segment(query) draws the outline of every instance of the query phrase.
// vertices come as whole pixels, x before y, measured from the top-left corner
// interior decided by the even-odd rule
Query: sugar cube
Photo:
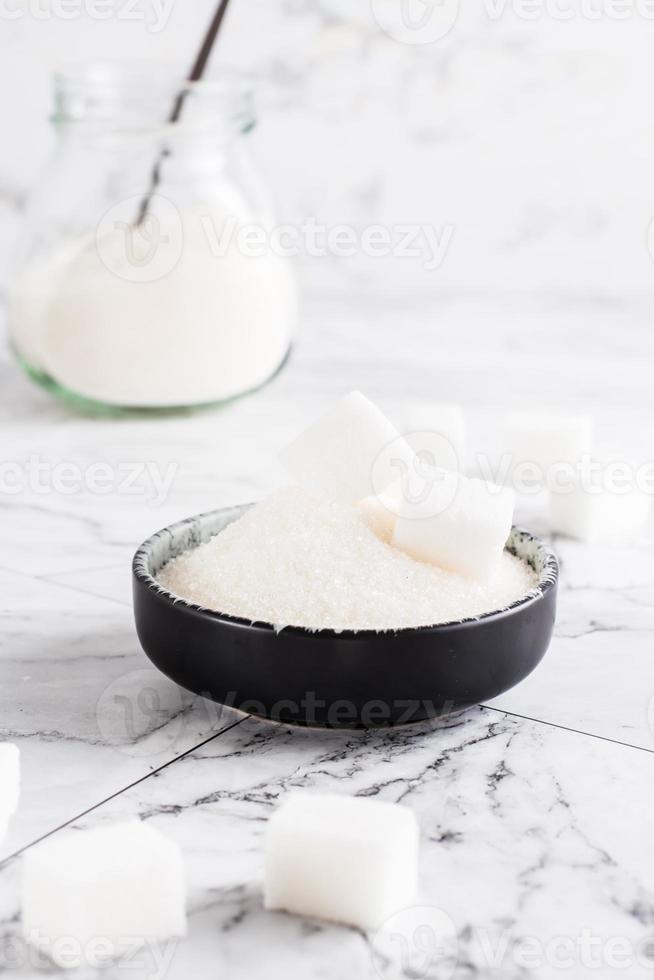
[[[514,465],[528,462],[535,464],[545,472],[556,463],[576,463],[592,449],[592,416],[585,414],[571,415],[544,413],[520,412],[511,414],[508,418],[505,439],[505,451],[511,453]]]
[[[403,495],[393,533],[392,544],[418,560],[426,562],[479,579],[490,577],[497,567],[511,528],[515,497],[513,490],[477,479],[469,479],[457,473],[436,469],[420,493],[411,492]]]
[[[186,933],[185,888],[181,853],[178,846],[153,828],[136,820],[90,830],[68,832],[28,851],[24,860],[22,884],[22,930],[26,940],[43,951],[59,966],[71,966],[71,943],[78,958],[76,965],[85,965],[96,952],[98,942],[108,958],[124,952],[122,944],[129,940],[132,944],[158,941]]]
[[[339,922],[366,929],[374,929],[389,916],[414,901],[417,889],[419,831],[414,814],[406,807],[382,801],[331,794],[297,792],[289,795],[268,822],[265,847],[264,903],[266,907]]]
[[[426,452],[434,455],[434,465],[455,471],[463,469],[465,461],[466,441],[466,432],[464,415],[460,406],[450,403],[428,402],[416,402],[408,404],[405,414],[405,438],[415,452]]]
[[[399,477],[402,466],[408,466],[413,454],[409,446],[382,412],[359,392],[355,390],[342,399],[325,415],[307,429],[280,453],[280,460],[298,484],[310,494],[346,504],[354,503],[373,494],[380,493]]]
[[[11,743],[0,743],[0,841],[4,835],[2,829],[16,810],[18,805],[20,782],[20,756],[18,747]]]
[[[368,496],[357,504],[357,510],[367,527],[384,542],[390,543],[392,538],[399,507],[402,490],[401,482],[398,481],[381,494]]]
[[[634,488],[630,489],[625,493],[619,493],[606,487],[586,487],[577,479],[567,487],[551,492],[549,497],[550,525],[552,532],[568,536],[586,543],[609,543],[628,544],[647,521],[651,511],[651,499],[649,495]]]

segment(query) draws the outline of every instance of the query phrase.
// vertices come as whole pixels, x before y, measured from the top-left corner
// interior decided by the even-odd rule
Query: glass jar
[[[264,384],[285,363],[297,317],[297,293],[288,261],[274,245],[274,220],[268,196],[250,157],[247,137],[254,124],[250,98],[240,86],[223,83],[179,83],[167,68],[138,73],[97,66],[57,77],[55,123],[57,138],[54,154],[28,208],[28,233],[9,292],[9,328],[13,347],[26,371],[49,389],[85,407],[115,410],[192,407],[231,399]],[[178,97],[183,101],[179,121],[160,123],[168,118]]]

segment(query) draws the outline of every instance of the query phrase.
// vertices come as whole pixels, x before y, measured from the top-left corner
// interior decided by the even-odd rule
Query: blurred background
[[[296,223],[311,215],[324,225],[427,222],[438,231],[445,253],[437,269],[426,269],[420,259],[302,256],[298,263],[305,287],[329,293],[374,292],[401,296],[538,292],[553,298],[564,295],[615,303],[651,295],[654,269],[648,247],[648,227],[654,211],[650,98],[654,76],[651,48],[654,31],[654,8],[645,0],[472,0],[464,5],[451,0],[366,0],[356,5],[343,0],[233,0],[208,74],[227,68],[254,78],[260,122],[252,141],[275,195],[279,220]],[[4,151],[0,158],[0,277],[5,284],[25,199],[45,162],[53,137],[48,121],[52,108],[51,72],[57,65],[84,60],[170,59],[189,64],[213,10],[212,0],[134,0],[3,0],[0,16],[0,72],[4,94],[0,107]],[[589,344],[592,323],[582,333]]]

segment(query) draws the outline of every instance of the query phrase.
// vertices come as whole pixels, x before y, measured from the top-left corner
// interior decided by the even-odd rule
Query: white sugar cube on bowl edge
[[[493,574],[500,559],[511,529],[515,498],[514,490],[442,470],[436,470],[420,496],[406,495],[401,501],[392,536],[392,545],[417,559],[475,578],[484,578]]]

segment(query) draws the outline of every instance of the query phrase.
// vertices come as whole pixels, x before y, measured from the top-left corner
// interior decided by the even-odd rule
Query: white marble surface
[[[278,481],[274,449],[338,394],[358,386],[396,415],[407,397],[455,399],[467,410],[474,447],[491,445],[500,413],[525,403],[587,408],[595,413],[603,452],[643,460],[652,444],[651,334],[648,303],[634,299],[613,306],[575,300],[449,298],[438,303],[307,300],[299,340],[288,368],[261,393],[215,412],[174,418],[104,420],[77,417],[26,381],[6,354],[0,359],[2,463],[47,462],[42,482],[0,493],[1,735],[20,744],[25,771],[21,804],[0,855],[0,966],[19,976],[40,976],[42,970],[19,941],[20,850],[68,823],[80,828],[136,814],[180,841],[189,881],[190,935],[178,944],[138,953],[132,976],[312,978],[415,977],[420,963],[376,958],[374,939],[349,929],[264,913],[260,898],[261,842],[266,818],[279,796],[292,787],[313,787],[400,800],[418,814],[422,835],[420,903],[457,932],[457,962],[436,953],[427,977],[648,977],[654,965],[654,869],[650,846],[654,748],[651,653],[654,634],[654,552],[650,529],[634,547],[597,548],[557,539],[562,575],[558,623],[549,653],[531,677],[496,701],[430,726],[390,733],[347,734],[295,731],[236,716],[178,690],[148,666],[133,631],[128,567],[134,547],[153,530],[187,514],[259,497]],[[83,486],[64,493],[51,468],[64,460],[83,472],[99,461],[114,466],[116,481],[104,495]],[[170,485],[158,502],[153,482],[142,473],[135,492],[121,484],[123,466],[147,463],[174,470]],[[546,520],[538,501],[522,501],[519,518],[547,534]],[[128,965],[118,962],[101,976],[122,977]]]

